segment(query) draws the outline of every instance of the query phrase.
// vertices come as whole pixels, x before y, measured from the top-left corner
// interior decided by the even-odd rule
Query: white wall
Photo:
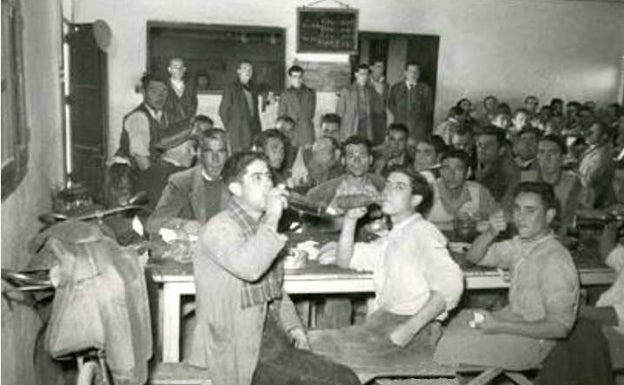
[[[40,227],[36,216],[51,209],[51,187],[61,181],[63,172],[60,103],[60,85],[58,73],[60,56],[59,51],[61,35],[59,14],[56,1],[22,1],[24,25],[24,45],[27,118],[30,129],[28,172],[20,185],[1,205],[1,242],[2,268],[22,269],[28,261],[27,243],[37,232]],[[35,385],[35,375],[33,363],[33,350],[36,333],[41,325],[33,310],[19,303],[8,304],[3,297],[2,305],[2,385]],[[56,383],[53,378],[48,384]]]
[[[555,95],[570,99],[593,99],[600,103],[617,100],[621,62],[624,53],[624,7],[622,3],[546,0],[464,0],[460,2],[453,0],[347,0],[349,4],[359,9],[360,29],[367,31],[431,34],[440,35],[439,63],[436,108],[436,121],[440,120],[456,100],[468,95],[475,103],[491,92],[513,103],[527,93],[533,93],[545,100]],[[88,22],[102,18],[110,24],[114,35],[109,54],[111,152],[116,146],[122,116],[140,99],[132,90],[146,63],[146,20],[275,26],[287,29],[286,58],[288,65],[295,57],[295,37],[296,7],[305,5],[309,1],[277,0],[232,0],[226,1],[186,0],[182,1],[150,0],[75,0],[75,22]],[[326,97],[330,104],[334,98]]]

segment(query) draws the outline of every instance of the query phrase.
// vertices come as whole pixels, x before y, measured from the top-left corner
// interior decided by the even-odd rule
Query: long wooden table
[[[151,278],[159,285],[159,314],[162,324],[163,362],[179,362],[180,348],[181,300],[184,295],[195,296],[195,287],[191,264],[183,265],[172,263],[149,265]],[[372,274],[367,272],[358,272],[333,266],[323,266],[311,260],[305,268],[297,270],[286,270],[284,285],[285,290],[290,294],[327,294],[350,293],[374,293]],[[501,289],[510,287],[506,275],[496,270],[479,268],[464,269],[465,290],[486,289]],[[578,266],[580,281],[583,286],[608,285],[615,281],[615,272],[606,266]]]

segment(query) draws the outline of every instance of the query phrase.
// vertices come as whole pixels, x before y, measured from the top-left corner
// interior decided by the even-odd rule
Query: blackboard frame
[[[327,8],[297,7],[297,34],[296,41],[297,39],[296,49],[297,53],[335,53],[354,54],[358,52],[358,36],[359,16],[358,9],[350,8]],[[353,32],[352,41],[353,43],[350,49],[334,49],[325,47],[317,49],[309,49],[303,48],[302,39],[302,13],[329,14],[333,15],[340,14],[347,15],[355,18],[355,26]]]

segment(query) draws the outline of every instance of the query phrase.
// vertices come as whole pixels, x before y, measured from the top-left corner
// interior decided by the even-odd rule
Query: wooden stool
[[[475,378],[466,384],[469,385],[484,385],[488,384],[495,379],[501,375],[502,375],[508,378],[516,384],[521,385],[531,385],[534,383],[526,378],[522,373],[518,372],[511,371],[500,368],[460,368],[457,373],[476,372],[480,372],[480,374]]]

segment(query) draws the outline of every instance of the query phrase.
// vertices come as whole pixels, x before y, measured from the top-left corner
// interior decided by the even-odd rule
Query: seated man
[[[465,115],[463,114],[463,110],[459,107],[453,107],[449,110],[449,114],[447,119],[435,128],[433,134],[439,136],[444,140],[447,145],[451,145],[451,138],[463,121],[465,121]]]
[[[531,126],[526,126],[518,134],[517,140],[513,144],[515,156],[514,160],[516,164],[521,171],[529,170],[533,170],[537,168],[537,160],[536,158],[538,150],[538,141],[541,136],[541,131]]]
[[[573,331],[567,339],[559,341],[545,362],[536,379],[536,384],[543,385],[582,385],[586,384],[609,385],[614,384],[613,367],[611,362],[622,365],[611,355],[609,345],[616,347],[624,347],[624,222],[612,221],[604,227],[600,244],[601,248],[600,252],[606,264],[617,272],[617,278],[611,287],[601,295],[595,305],[580,305],[579,316]]]
[[[434,135],[430,138],[421,140],[416,143],[414,155],[414,169],[422,174],[430,184],[433,184],[439,176],[439,163],[440,157],[446,150],[446,146],[443,140],[439,137]]]
[[[497,127],[491,126],[484,128],[479,135],[477,141],[477,154],[478,164],[475,173],[475,180],[488,188],[491,194],[497,202],[501,202],[507,191],[514,182],[518,180],[519,176],[519,171],[517,167],[511,159],[505,147],[505,136],[504,131]]]
[[[310,152],[306,151],[302,152],[302,160],[306,175],[306,179],[300,181],[294,186],[301,190],[306,191],[312,188],[344,174],[344,168],[341,162],[341,153],[340,146],[336,140],[332,137],[320,137],[315,141]]]
[[[388,131],[386,141],[375,154],[375,172],[383,177],[387,177],[389,171],[393,166],[407,167],[411,167],[414,161],[411,155],[407,153],[408,128],[404,125],[400,123],[393,123],[388,127]]]
[[[214,128],[199,132],[196,142],[199,160],[199,164],[190,169],[173,174],[170,178],[157,205],[147,223],[147,231],[153,237],[157,236],[162,228],[177,230],[180,238],[185,239],[186,232],[196,236],[201,225],[224,208],[227,200],[227,193],[220,177],[221,171],[227,157],[225,133],[221,130]]]
[[[346,174],[328,181],[308,191],[307,197],[314,201],[331,208],[336,212],[340,213],[344,211],[338,207],[336,200],[340,196],[361,194],[373,197],[378,197],[382,190],[384,185],[384,180],[380,177],[374,174],[369,173],[369,169],[373,162],[373,157],[371,151],[371,145],[368,140],[357,136],[352,136],[343,143],[342,160],[346,170]]]
[[[468,155],[460,150],[451,150],[441,156],[441,177],[433,183],[434,191],[434,203],[427,219],[435,224],[440,230],[452,230],[454,226],[453,222],[458,216],[471,218],[476,221],[490,216],[498,206],[488,190],[476,182],[467,180],[469,160]]]
[[[545,135],[539,140],[537,158],[538,168],[535,170],[527,170],[522,172],[520,179],[523,182],[527,181],[534,182],[545,182],[549,184],[553,187],[555,195],[559,203],[558,226],[558,234],[565,234],[566,228],[572,223],[578,207],[591,206],[588,202],[590,198],[583,190],[579,177],[574,172],[563,170],[562,167],[566,149],[565,145],[560,137],[552,135]]]
[[[610,182],[613,172],[613,168],[611,134],[603,123],[596,122],[590,126],[586,136],[586,142],[590,147],[581,155],[579,167],[579,176],[584,187],[591,189],[593,196],[595,205],[599,208],[606,202],[609,192]]]
[[[274,182],[279,185],[287,180],[291,171],[284,168],[286,138],[284,136],[278,129],[269,129],[264,131],[263,131],[254,139],[253,150],[265,154],[269,160],[269,165],[274,177]]]
[[[321,358],[307,351],[308,341],[288,294],[282,289],[283,269],[278,257],[288,238],[277,232],[277,226],[286,204],[287,191],[274,187],[267,157],[261,154],[243,151],[229,158],[223,168],[222,177],[231,195],[226,209],[214,217],[201,229],[197,256],[194,262],[194,273],[197,290],[197,306],[198,326],[203,355],[194,364],[207,368],[212,384],[268,385],[281,384],[359,384],[357,377],[349,369]]]
[[[275,125],[275,128],[281,132],[286,139],[285,146],[285,168],[291,169],[295,161],[299,148],[297,144],[296,137],[297,134],[296,129],[296,124],[294,120],[290,116],[286,115],[282,115],[277,117]]]
[[[469,157],[470,161],[469,165],[470,165],[469,179],[474,179],[474,174],[477,168],[478,160],[477,162],[477,157],[475,133],[475,128],[468,124],[462,124],[452,136],[450,146],[451,148],[464,151]]]
[[[308,172],[305,159],[310,159],[313,147],[313,145],[307,144],[299,147],[292,168],[292,179],[295,186],[306,183],[308,176]],[[322,137],[328,137],[332,138],[339,143],[341,119],[339,115],[332,113],[322,115],[320,126],[321,133],[317,140]]]
[[[438,345],[434,359],[441,364],[453,365],[462,364],[487,366],[513,370],[525,370],[538,366],[556,344],[554,340],[565,338],[575,323],[579,292],[578,274],[569,252],[554,236],[549,226],[556,214],[556,198],[550,185],[542,182],[526,182],[518,185],[514,192],[514,207],[513,220],[519,234],[512,239],[500,242],[494,242],[499,233],[508,227],[501,210],[490,217],[490,228],[476,239],[466,257],[470,261],[479,265],[510,269],[511,279],[507,306],[499,311],[471,310],[462,311],[450,324]]]
[[[326,355],[351,367],[374,366],[391,358],[394,364],[412,358],[411,353],[432,349],[439,334],[439,324],[435,321],[444,319],[449,311],[457,305],[463,289],[463,275],[459,267],[451,258],[446,246],[446,238],[424,217],[432,204],[433,192],[424,177],[411,169],[394,168],[389,174],[383,193],[382,211],[389,216],[393,226],[389,233],[371,242],[353,243],[357,222],[367,211],[363,208],[350,209],[346,214],[337,249],[337,264],[342,267],[373,272],[375,295],[374,303],[369,307],[367,319],[363,324],[340,330],[311,333],[310,340],[313,351]]]

